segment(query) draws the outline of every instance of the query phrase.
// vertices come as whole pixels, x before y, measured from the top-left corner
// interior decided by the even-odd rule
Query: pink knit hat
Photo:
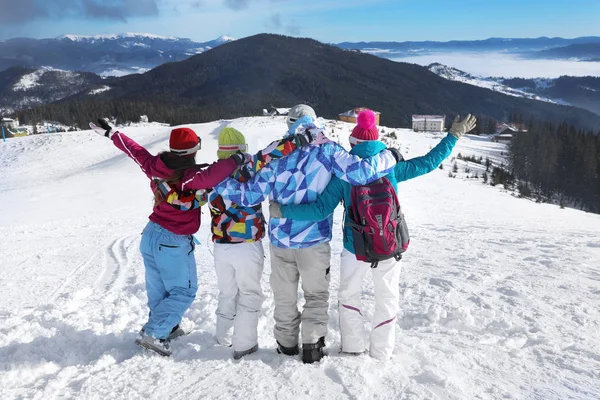
[[[379,140],[379,133],[376,124],[376,116],[374,112],[367,109],[360,112],[357,117],[357,126],[354,128],[350,137],[350,143],[354,145],[364,141]]]

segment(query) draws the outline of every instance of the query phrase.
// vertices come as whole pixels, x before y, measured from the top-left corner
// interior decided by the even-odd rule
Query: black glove
[[[295,135],[297,147],[302,147],[311,143],[317,145],[323,144],[329,142],[329,139],[325,135],[325,128],[314,127],[313,128],[309,128],[304,131],[304,133],[299,133]]]
[[[109,138],[113,135],[112,129],[113,129],[111,125],[104,119],[100,118],[97,119],[98,125],[93,124],[95,123],[90,122],[89,125],[92,130],[96,133],[100,135],[102,135],[108,138]]]
[[[229,157],[234,160],[238,166],[244,165],[252,160],[252,155],[248,153],[244,153],[240,151],[239,151]]]
[[[396,148],[389,148],[386,150],[389,150],[392,154],[396,160],[397,163],[405,160],[404,159],[404,158],[400,152],[400,150]]]
[[[306,145],[307,145],[313,141],[313,138],[307,130],[306,133],[300,133],[295,135],[297,148],[298,147],[302,147]]]

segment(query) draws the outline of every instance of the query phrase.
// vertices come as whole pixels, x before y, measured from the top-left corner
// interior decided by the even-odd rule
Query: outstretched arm
[[[122,151],[138,164],[147,177],[150,178],[157,176],[163,177],[171,175],[174,171],[168,168],[160,158],[159,156],[154,156],[147,151],[146,149],[124,134],[120,132],[116,132],[110,136],[110,137],[114,145]]]
[[[266,165],[273,160],[285,157],[295,150],[308,144],[317,142],[322,143],[326,140],[322,132],[311,132],[307,131],[304,133],[298,133],[270,143],[267,147],[253,155],[251,161],[246,164],[246,169],[250,174],[252,176]]]
[[[476,118],[469,113],[463,120],[457,115],[451,127],[448,135],[426,155],[402,162],[398,163],[395,169],[396,178],[398,182],[404,181],[410,179],[429,173],[438,167],[444,159],[448,157],[451,153],[458,140],[465,134],[474,129],[476,125]]]
[[[194,191],[180,192],[175,190],[165,180],[155,180],[158,189],[161,193],[167,203],[177,209],[186,211],[192,209],[199,208],[208,202],[208,194],[212,189],[204,190],[205,189]]]
[[[187,171],[182,182],[182,191],[211,188],[221,182],[230,175],[231,175],[238,166],[240,161],[238,161],[233,157],[231,157],[226,159],[220,160],[212,164],[207,169],[198,169],[195,171]]]
[[[296,220],[309,221],[317,221],[322,220],[331,215],[342,199],[344,191],[344,183],[338,177],[333,177],[324,191],[316,198],[315,202],[302,204],[294,204],[280,205],[281,212],[283,217]]]
[[[277,159],[287,156],[296,149],[312,142],[315,138],[307,133],[293,135],[273,142],[264,149],[252,156],[250,161],[245,164],[235,173],[234,178],[242,182],[246,182],[271,161]],[[199,190],[195,194],[188,191],[175,191],[167,182],[161,181],[159,187],[167,202],[176,208],[182,210],[186,210],[200,207],[206,203],[206,195],[204,190]]]
[[[361,157],[349,153],[340,145],[335,143],[328,146],[332,146],[332,171],[335,176],[353,185],[362,185],[370,183],[392,172],[398,161],[399,161],[391,151],[385,150],[374,156],[362,159]]]
[[[450,155],[457,141],[456,137],[450,134],[448,134],[444,139],[424,156],[419,157],[404,161],[397,164],[394,171],[398,182],[408,180],[428,173],[436,169],[440,165],[442,161]]]
[[[252,206],[260,203],[265,200],[270,193],[275,180],[275,173],[278,160],[274,160],[259,171],[253,178],[246,182],[241,182],[232,178],[227,179],[214,187],[215,192],[220,195],[241,206]]]
[[[114,145],[137,163],[148,178],[152,179],[153,176],[159,176],[161,177],[170,176],[174,171],[167,167],[160,158],[149,153],[146,149],[124,134],[115,130],[105,119],[100,118],[97,120],[98,125],[92,122],[89,123],[90,128],[98,135],[111,139]]]

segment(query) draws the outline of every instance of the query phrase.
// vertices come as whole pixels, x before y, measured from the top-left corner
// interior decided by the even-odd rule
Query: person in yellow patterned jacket
[[[220,345],[233,346],[235,360],[258,350],[257,335],[258,319],[264,298],[261,286],[261,279],[264,266],[264,250],[261,240],[265,234],[265,220],[260,204],[246,207],[238,205],[210,190],[184,193],[175,191],[165,182],[157,183],[167,202],[177,209],[186,210],[200,207],[208,202],[211,215],[211,224],[214,246],[214,256],[219,292],[219,299],[217,311],[216,338]],[[328,140],[321,134],[304,133],[282,139],[272,143],[265,149],[253,156],[251,160],[234,171],[232,177],[241,182],[245,182],[252,178],[256,172],[273,159],[284,157],[299,147],[310,143],[319,144]],[[247,146],[245,138],[242,133],[231,127],[226,127],[219,133],[217,157],[224,160],[237,152],[247,153]]]

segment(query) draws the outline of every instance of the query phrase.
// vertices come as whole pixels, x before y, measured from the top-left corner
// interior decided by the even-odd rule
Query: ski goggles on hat
[[[241,144],[237,145],[219,145],[218,150],[221,151],[231,151],[235,152],[236,151],[247,152],[248,148],[247,144]]]
[[[195,153],[199,150],[201,149],[201,139],[198,135],[198,144],[188,149],[174,149],[170,148],[170,152],[171,152],[177,155],[190,155]]]
[[[349,139],[350,144],[355,145],[359,144],[360,143],[365,142],[365,140],[362,140],[357,138],[353,136],[350,136]]]

